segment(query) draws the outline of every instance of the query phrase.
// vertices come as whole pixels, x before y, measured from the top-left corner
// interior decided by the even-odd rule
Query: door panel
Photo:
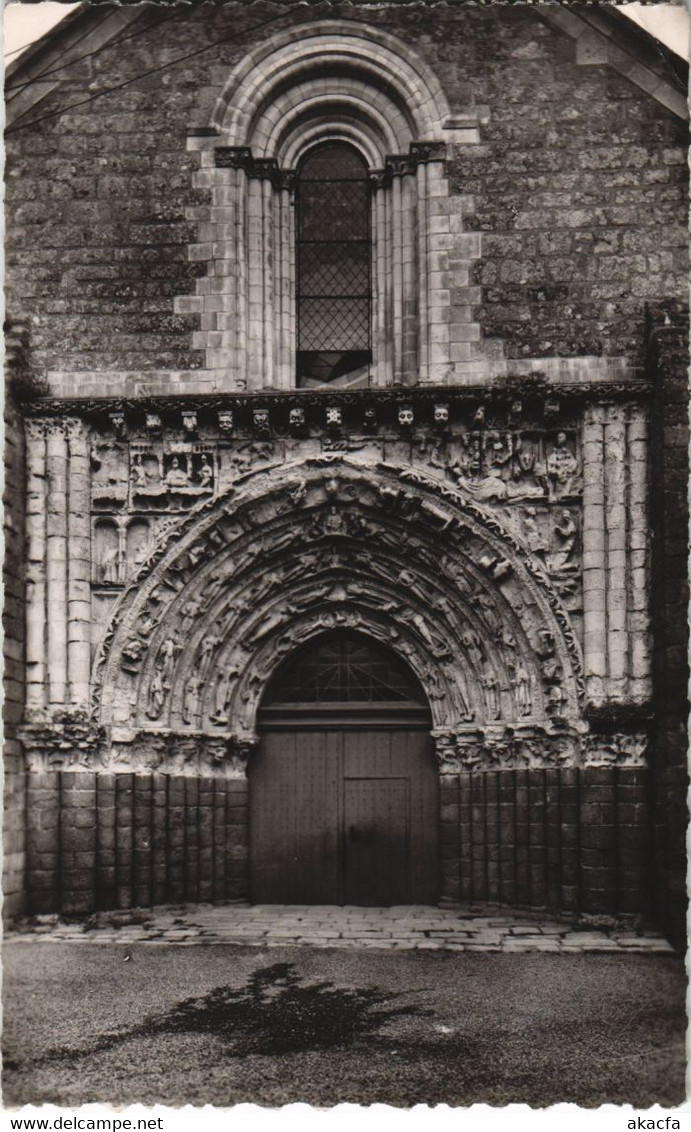
[[[408,804],[409,782],[407,778],[353,778],[344,780],[344,903],[349,904],[380,906],[409,902],[409,837]]]
[[[265,730],[259,750],[250,767],[251,897],[257,903],[344,903],[383,906],[406,903],[435,903],[438,899],[438,779],[427,732],[401,729],[308,729]]]
[[[341,741],[338,732],[323,731],[295,732],[266,732],[251,770],[250,787],[251,878],[252,900],[257,903],[332,903],[337,901],[339,838],[338,824]]]

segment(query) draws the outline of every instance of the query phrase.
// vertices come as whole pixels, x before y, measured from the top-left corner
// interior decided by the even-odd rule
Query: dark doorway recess
[[[326,634],[287,658],[267,688],[259,715],[260,748],[250,767],[250,832],[251,896],[255,903],[346,904],[380,906],[438,902],[438,783],[430,739],[431,717],[424,693],[414,673],[395,653],[361,633]]]

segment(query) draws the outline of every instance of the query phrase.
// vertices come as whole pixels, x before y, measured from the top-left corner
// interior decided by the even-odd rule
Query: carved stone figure
[[[572,572],[578,569],[575,557],[578,535],[578,530],[577,526],[568,510],[563,510],[554,527],[554,533],[560,544],[559,549],[548,556],[548,567],[551,572],[557,573]]]
[[[563,689],[560,684],[556,683],[549,687],[547,694],[547,710],[550,715],[555,716],[561,716],[565,703],[566,698]]]
[[[161,669],[162,677],[165,685],[169,686],[171,682],[176,659],[180,649],[180,645],[176,637],[172,636],[165,639],[160,647],[156,665]]]
[[[470,663],[474,669],[479,670],[483,663],[483,657],[480,645],[480,639],[474,630],[468,629],[461,634],[461,642],[468,656]]]
[[[495,604],[489,596],[484,590],[478,589],[474,595],[474,599],[477,606],[481,611],[484,621],[492,632],[498,631],[500,626],[500,621]]]
[[[173,456],[171,462],[170,467],[164,478],[165,485],[169,488],[187,487],[189,484],[189,477],[187,472],[180,466],[180,462],[177,456]]]
[[[523,663],[519,661],[515,669],[513,677],[513,683],[516,707],[519,716],[527,716],[531,714],[532,708],[532,702],[530,682],[530,677]]]
[[[182,717],[184,722],[189,725],[195,723],[199,712],[200,695],[202,684],[198,674],[193,671],[189,676],[185,683],[183,695]]]
[[[214,474],[213,467],[210,462],[207,454],[203,453],[201,457],[201,462],[199,470],[199,482],[201,487],[205,489],[210,489],[213,485]]]
[[[158,667],[154,672],[149,688],[148,699],[146,709],[146,715],[153,720],[159,719],[165,706],[166,692],[162,672]]]
[[[147,486],[147,478],[146,471],[142,463],[142,458],[140,454],[135,454],[132,459],[131,472],[131,477],[132,483],[135,488],[142,488]]]
[[[546,496],[546,487],[544,481],[544,468],[539,467],[537,449],[534,443],[519,436],[516,441],[515,448],[516,459],[513,468],[513,482],[510,493],[512,498],[534,498]]]
[[[398,422],[401,427],[407,429],[412,428],[414,421],[414,411],[412,407],[408,406],[399,407],[398,414]]]
[[[536,557],[540,558],[545,554],[548,549],[548,544],[541,532],[537,522],[537,513],[534,507],[528,507],[524,509],[522,516],[522,526],[524,539],[531,553]]]
[[[121,666],[125,672],[137,672],[143,656],[148,646],[142,641],[135,637],[130,637],[122,648],[121,657]]]
[[[110,547],[104,550],[100,563],[100,573],[102,582],[106,584],[117,584],[119,580],[120,564],[120,556],[117,548]]]
[[[575,481],[579,468],[578,461],[568,447],[566,432],[558,432],[554,447],[547,457],[547,473],[550,483],[550,495],[556,499],[573,495],[576,486]]]
[[[487,715],[489,719],[497,719],[500,715],[500,704],[498,682],[496,675],[492,667],[487,662],[483,668],[480,678],[480,682],[484,690]]]

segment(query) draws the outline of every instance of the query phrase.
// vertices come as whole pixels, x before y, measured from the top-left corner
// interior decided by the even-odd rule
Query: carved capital
[[[620,732],[605,734],[591,734],[586,737],[584,762],[586,766],[619,767],[646,767],[649,748],[649,737],[645,731],[636,732]]]
[[[446,142],[425,141],[413,143],[410,146],[410,157],[414,164],[426,163],[436,161],[445,161],[447,154]]]
[[[25,434],[28,443],[35,442],[46,438],[48,421],[46,418],[34,417],[29,417],[25,419]]]
[[[247,169],[252,161],[251,149],[248,147],[217,147],[214,151],[215,164],[217,168],[238,168]]]

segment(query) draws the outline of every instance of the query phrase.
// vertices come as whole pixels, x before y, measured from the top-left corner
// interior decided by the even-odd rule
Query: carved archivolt
[[[141,731],[231,737],[237,742],[252,741],[261,694],[276,667],[296,646],[334,627],[357,628],[383,641],[406,658],[426,691],[436,732],[460,734],[488,726],[540,726],[551,734],[574,724],[579,718],[580,654],[567,614],[538,564],[484,507],[434,477],[382,464],[369,470],[336,454],[246,474],[225,496],[201,505],[167,536],[119,599],[94,666],[94,717],[118,739]]]

